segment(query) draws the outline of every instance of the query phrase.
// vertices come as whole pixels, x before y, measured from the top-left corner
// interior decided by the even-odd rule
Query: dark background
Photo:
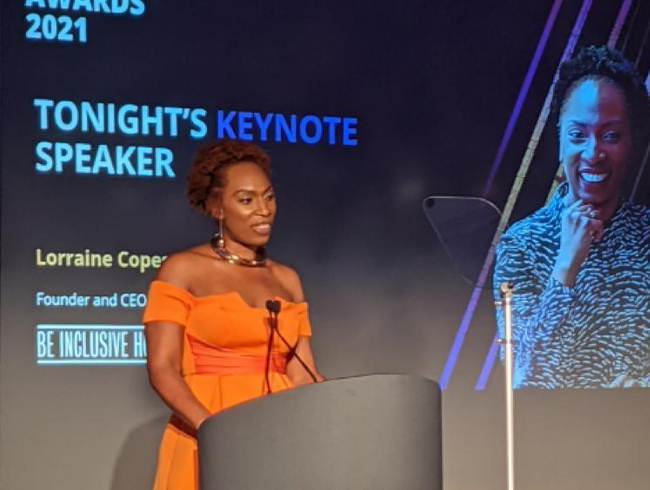
[[[167,410],[149,388],[144,367],[37,367],[34,355],[35,326],[39,323],[139,323],[140,311],[45,309],[34,307],[34,292],[108,294],[117,291],[145,291],[153,275],[123,270],[36,269],[34,249],[120,251],[167,254],[207,240],[214,225],[191,211],[184,198],[184,177],[198,142],[187,138],[132,137],[39,131],[32,101],[36,97],[207,108],[210,120],[217,109],[358,117],[358,147],[263,143],[271,156],[280,208],[269,255],[298,269],[310,303],[314,350],[321,371],[330,377],[395,371],[439,379],[471,291],[450,262],[421,211],[421,200],[432,194],[480,195],[553,1],[482,1],[290,1],[274,4],[266,2],[148,2],[142,18],[87,14],[89,43],[65,45],[24,40],[26,9],[19,3],[2,2],[2,279],[0,485],[3,489],[47,488],[127,490],[151,486],[159,436]],[[639,390],[519,392],[516,399],[517,477],[521,489],[647,489],[650,422],[647,417],[650,392]],[[501,367],[494,367],[485,391],[473,390],[495,330],[491,292],[483,293],[444,396],[444,444],[445,488],[452,490],[489,490],[505,487],[505,421]],[[33,146],[42,139],[117,144],[145,144],[172,147],[178,176],[173,181],[72,175],[36,175]],[[503,208],[582,1],[564,1],[494,184],[487,197]],[[510,221],[515,222],[543,204],[558,165],[555,127],[549,121]],[[617,46],[647,74],[650,54],[645,41],[650,9],[639,0],[631,6]],[[619,1],[594,1],[577,45],[606,43],[620,7]],[[650,203],[647,171],[635,200]]]

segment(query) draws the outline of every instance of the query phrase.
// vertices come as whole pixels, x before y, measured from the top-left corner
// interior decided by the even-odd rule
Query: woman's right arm
[[[181,419],[194,428],[198,428],[203,421],[211,415],[209,411],[195,397],[181,375],[181,364],[183,349],[183,327],[169,322],[151,322],[146,325],[145,332],[147,344],[147,368],[150,382],[153,388],[163,400]]]
[[[211,415],[207,408],[203,406],[190,390],[181,373],[184,341],[184,327],[171,321],[149,321],[145,327],[145,332],[147,344],[147,368],[150,382],[153,388],[168,406],[186,423],[197,429],[203,421]],[[191,271],[193,270],[193,264],[190,258],[181,253],[170,257],[163,263],[155,279],[161,280],[185,290],[189,289]]]
[[[511,282],[515,287],[512,300],[512,314],[515,357],[514,382],[515,388],[530,386],[542,388],[554,388],[562,385],[561,373],[557,371],[565,362],[573,342],[572,312],[575,296],[573,289],[564,286],[548,272],[548,276],[543,272],[544,268],[540,264],[540,258],[535,255],[536,248],[520,240],[516,233],[510,233],[503,236],[497,248],[497,257],[494,275],[495,299],[499,300],[499,285],[503,282]],[[502,308],[498,307],[496,313],[499,337],[504,337],[504,317]]]

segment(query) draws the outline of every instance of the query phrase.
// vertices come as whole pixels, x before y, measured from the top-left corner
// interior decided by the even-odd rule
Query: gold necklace
[[[221,258],[231,264],[252,267],[260,267],[265,265],[266,259],[266,254],[264,246],[260,248],[257,253],[255,259],[248,259],[240,257],[239,256],[228,251],[225,247],[225,243],[223,237],[217,233],[210,239],[210,244],[215,253]]]

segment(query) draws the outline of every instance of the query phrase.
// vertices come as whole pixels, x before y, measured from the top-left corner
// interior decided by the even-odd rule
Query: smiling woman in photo
[[[231,406],[266,394],[323,379],[316,369],[309,341],[311,330],[304,296],[299,277],[291,268],[266,258],[265,247],[271,234],[277,207],[270,176],[269,158],[263,150],[251,143],[224,140],[199,149],[188,177],[188,198],[193,208],[217,221],[218,232],[209,242],[172,255],[165,261],[151,285],[144,317],[148,350],[147,367],[152,386],[173,412],[164,434],[160,450],[154,490],[195,490],[198,486],[196,429],[211,415]],[[279,304],[276,335],[271,337],[267,300],[272,300]]]
[[[515,347],[514,387],[578,388],[650,386],[650,208],[623,200],[626,177],[643,156],[647,142],[650,113],[647,90],[632,65],[617,52],[606,47],[587,47],[562,65],[554,94],[554,107],[559,131],[559,157],[566,178],[548,204],[527,218],[513,225],[502,238],[498,248],[494,282],[496,290],[503,281],[514,283],[513,320]],[[503,332],[503,314],[497,311],[498,328]]]

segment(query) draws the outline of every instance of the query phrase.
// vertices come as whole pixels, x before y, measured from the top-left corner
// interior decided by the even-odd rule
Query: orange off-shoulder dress
[[[249,306],[237,292],[199,297],[194,296],[184,289],[157,279],[151,283],[143,319],[144,324],[161,321],[174,323],[184,330],[184,341],[181,374],[194,395],[210,412],[215,413],[234,405],[264,395],[267,391],[265,369],[270,326],[268,310]],[[172,415],[165,429],[160,448],[154,490],[198,490],[198,469],[197,446],[193,429],[185,424],[176,416]],[[278,329],[290,344],[294,346],[300,336],[311,336],[311,330],[308,318],[307,303],[294,303],[276,297],[282,305],[278,318]],[[275,334],[270,365],[269,382],[273,392],[291,388],[292,384],[286,373],[286,361],[290,351]]]

